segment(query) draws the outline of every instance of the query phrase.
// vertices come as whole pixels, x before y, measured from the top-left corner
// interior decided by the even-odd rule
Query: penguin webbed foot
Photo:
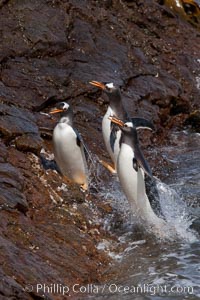
[[[100,163],[113,175],[117,174],[117,172],[115,168],[115,167],[112,166],[108,163],[102,160],[99,160]]]
[[[86,193],[88,190],[88,184],[86,183],[80,185],[80,190],[84,193]]]
[[[64,183],[66,183],[68,185],[77,185],[75,186],[79,185],[80,191],[84,193],[86,193],[88,190],[88,183],[86,182],[82,184],[78,183],[75,181],[69,178],[65,175],[62,176]]]

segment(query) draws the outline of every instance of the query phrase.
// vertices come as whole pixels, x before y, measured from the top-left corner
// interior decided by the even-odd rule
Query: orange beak
[[[107,118],[112,121],[111,122],[116,124],[120,126],[121,127],[123,127],[125,123],[116,117],[109,116],[111,117]]]
[[[103,83],[96,81],[90,81],[89,83],[92,85],[97,87],[103,90],[107,89],[106,88],[106,87]]]
[[[64,111],[62,109],[58,109],[56,108],[54,109],[53,109],[48,113],[53,114],[59,113]]]

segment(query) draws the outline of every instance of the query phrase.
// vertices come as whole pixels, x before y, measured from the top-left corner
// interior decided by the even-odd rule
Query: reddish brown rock
[[[59,1],[38,0],[16,1],[0,1],[0,154],[1,172],[0,187],[1,191],[0,202],[0,237],[1,241],[0,254],[2,268],[0,272],[1,285],[0,292],[2,299],[42,299],[35,289],[36,283],[41,282],[51,283],[56,282],[69,284],[80,283],[100,283],[116,275],[109,271],[110,257],[102,250],[97,250],[97,244],[103,240],[111,242],[118,238],[115,230],[113,234],[105,229],[104,224],[110,217],[112,228],[120,227],[120,214],[94,191],[86,199],[76,186],[68,186],[63,190],[57,188],[62,186],[62,178],[50,164],[44,164],[44,159],[51,161],[52,148],[51,137],[57,118],[39,113],[38,108],[42,108],[47,113],[51,104],[48,100],[56,97],[58,101],[66,100],[73,106],[75,124],[83,136],[90,150],[101,158],[109,159],[102,140],[101,127],[102,116],[107,107],[106,98],[98,91],[87,83],[91,80],[111,82],[120,85],[125,104],[131,115],[145,117],[153,121],[156,127],[156,133],[143,133],[140,137],[146,156],[151,158],[151,164],[155,174],[161,177],[163,170],[157,163],[159,155],[154,145],[169,143],[168,130],[188,128],[195,123],[193,112],[200,109],[199,71],[200,35],[196,28],[178,17],[159,1],[85,1],[67,0]],[[46,295],[47,299],[64,299],[58,295]],[[22,290],[28,284],[33,284],[34,291]],[[44,148],[44,158],[40,159],[41,144]],[[109,182],[109,176],[105,171],[102,179]],[[161,157],[159,157],[165,167],[168,163]],[[41,106],[46,100],[49,107]]]
[[[189,114],[189,115],[186,119],[184,123],[186,126],[189,125],[195,130],[195,131],[200,132],[200,111],[198,110],[194,110],[196,111],[191,112],[191,114]]]
[[[15,144],[17,149],[26,152],[32,152],[37,154],[38,156],[40,152],[42,147],[42,142],[43,142],[41,138],[37,135],[31,134],[28,134],[20,136],[15,139]]]

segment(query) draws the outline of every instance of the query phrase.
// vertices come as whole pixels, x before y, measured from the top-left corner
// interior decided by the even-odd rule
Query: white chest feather
[[[120,152],[118,158],[117,166],[117,170],[120,182],[123,190],[131,206],[131,208],[134,212],[137,208],[137,173],[133,167],[133,163],[134,153],[131,147],[126,144],[122,143]]]
[[[109,117],[114,115],[113,111],[112,110],[109,106],[105,115],[104,116],[102,123],[102,129],[104,141],[106,148],[114,164],[117,165],[117,160],[120,148],[119,146],[119,142],[121,137],[121,131],[119,130],[118,129],[116,139],[114,145],[114,149],[111,148],[110,140],[111,130],[111,122],[109,119]]]
[[[122,143],[118,159],[117,168],[119,179],[123,190],[129,202],[131,209],[133,213],[141,218],[151,224],[156,224],[158,225],[163,224],[163,220],[157,217],[152,209],[147,196],[146,191],[144,177],[144,171],[140,168],[136,172],[133,166],[134,151],[131,147],[126,144]]]
[[[80,147],[77,143],[77,136],[75,132],[72,127],[65,123],[58,123],[54,130],[53,134],[53,138],[54,148],[55,159],[62,174],[66,176],[70,179],[80,184],[85,183],[86,179],[86,175],[87,171],[85,155],[84,156],[83,146]]]

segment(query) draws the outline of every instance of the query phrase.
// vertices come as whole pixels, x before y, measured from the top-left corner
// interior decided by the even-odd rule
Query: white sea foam
[[[186,204],[181,198],[177,192],[171,187],[157,179],[156,178],[156,183],[158,191],[160,204],[166,220],[166,223],[162,227],[158,227],[147,226],[145,230],[152,233],[159,239],[173,240],[177,239],[186,240],[190,242],[193,242],[197,240],[195,233],[190,229],[193,219],[189,216],[188,212],[188,208]],[[138,220],[132,215],[130,219],[130,209],[129,204],[124,194],[121,189],[120,184],[118,181],[117,177],[111,177],[110,182],[101,182],[98,186],[98,193],[105,201],[109,202],[115,211],[120,214],[120,216],[123,221],[126,228],[131,225],[133,229],[134,224],[138,224]],[[111,226],[109,217],[104,220],[104,229],[110,230]],[[144,227],[144,225],[141,220],[141,227]],[[101,173],[99,170],[99,176]]]
[[[167,222],[168,226],[176,231],[177,238],[184,239],[182,240],[186,240],[189,242],[195,242],[197,239],[195,232],[190,229],[190,227],[194,220],[190,217],[188,213],[188,209],[186,204],[181,198],[179,194],[172,188],[166,184],[157,179],[157,187],[159,195],[159,199],[162,209],[163,212]]]
[[[122,251],[121,253],[113,251],[113,246],[112,242],[106,240],[102,240],[97,246],[97,249],[100,250],[105,251],[108,255],[109,256],[113,259],[119,261],[117,262],[122,261],[124,254]]]

